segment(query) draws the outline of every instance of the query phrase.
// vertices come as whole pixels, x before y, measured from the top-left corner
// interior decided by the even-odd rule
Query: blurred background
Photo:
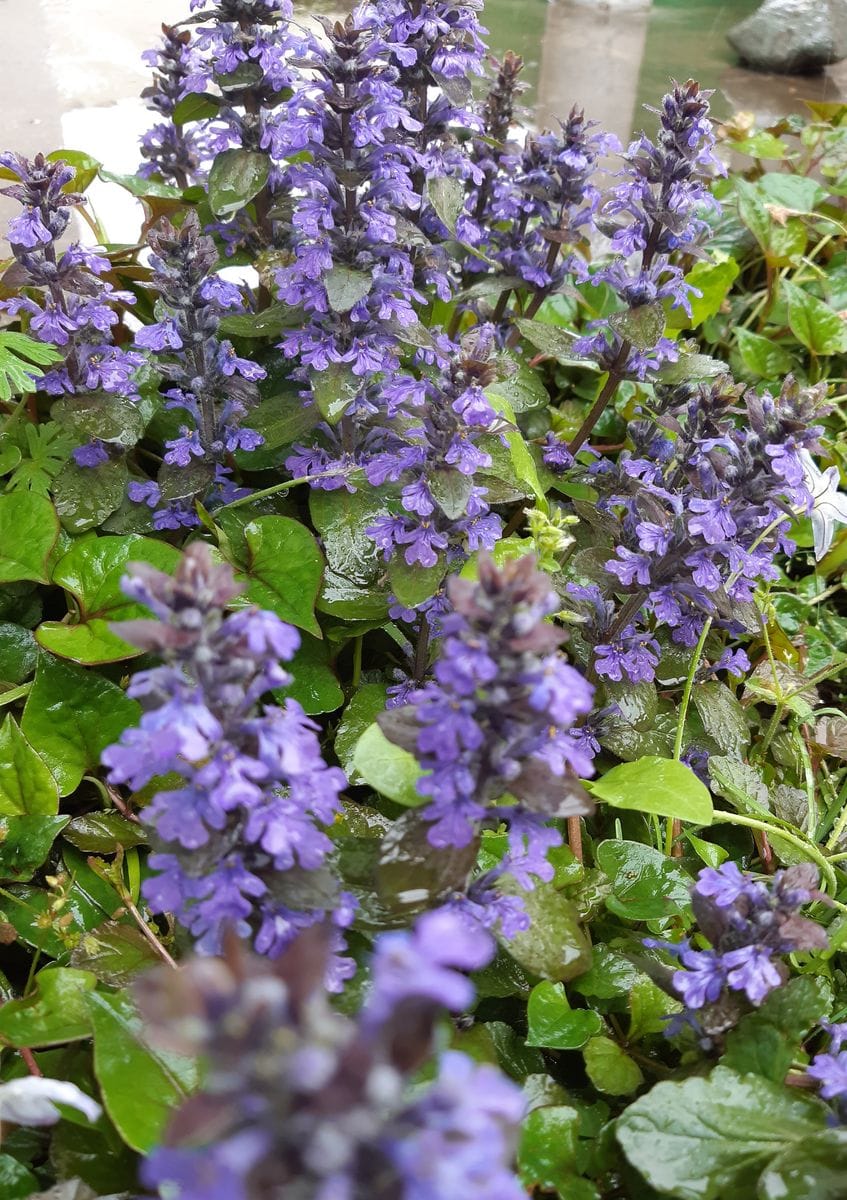
[[[756,9],[759,0],[528,0],[487,0],[484,17],[495,56],[514,48],[527,61],[525,80],[530,86],[524,100],[537,125],[550,124],[578,101],[592,118],[624,140],[652,117],[641,112],[643,103],[657,103],[672,76],[681,80],[693,75],[704,85],[717,89],[713,109],[721,119],[739,110],[750,111],[765,125],[803,106],[803,99],[837,99],[847,94],[847,60],[814,77],[775,76],[740,69],[725,39],[726,30]],[[187,14],[188,0],[0,0],[0,29],[5,65],[0,81],[1,145],[29,154],[63,147],[86,150],[117,172],[133,172],[138,162],[134,139],[147,127],[149,116],[138,96],[150,77],[139,55],[156,42],[161,21],[174,23]],[[131,235],[125,227],[135,217],[131,200],[101,192],[98,204],[113,239]],[[295,0],[295,11],[305,17],[311,10],[343,15],[337,0]]]

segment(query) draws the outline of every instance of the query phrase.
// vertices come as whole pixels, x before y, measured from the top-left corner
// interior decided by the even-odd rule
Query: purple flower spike
[[[532,876],[549,877],[546,851],[561,840],[558,832],[545,824],[549,818],[589,813],[592,805],[574,775],[589,775],[593,769],[584,745],[571,732],[572,723],[591,709],[592,688],[557,650],[565,635],[544,618],[559,608],[559,599],[530,556],[509,563],[499,570],[483,556],[477,583],[451,576],[447,590],[454,609],[441,618],[442,646],[434,671],[435,680],[412,694],[404,708],[393,708],[379,720],[387,737],[414,751],[425,772],[417,787],[430,801],[420,814],[430,824],[429,839],[434,846],[465,846],[471,844],[485,819],[509,824],[510,855],[502,870],[512,870],[527,888]],[[512,803],[498,803],[507,795]]]
[[[339,793],[346,781],[342,771],[324,764],[313,724],[293,699],[281,706],[263,706],[263,695],[291,682],[279,661],[291,659],[299,645],[299,634],[271,613],[245,608],[226,615],[225,609],[240,591],[228,566],[215,566],[205,544],[191,544],[173,578],[139,563],[123,586],[129,598],[146,605],[156,617],[121,623],[121,636],[141,649],[161,655],[164,665],[135,674],[128,690],[145,708],[139,727],[130,729],[102,755],[111,782],[139,789],[160,775],[177,777],[166,790],[159,790],[144,814],[156,852],[149,861],[154,873],[143,888],[153,912],[172,911],[193,934],[202,953],[219,954],[227,925],[271,955],[278,955],[300,930],[333,911],[339,928],[350,923],[349,899],[339,893],[325,863],[332,844],[323,830],[339,812]],[[307,896],[312,878],[316,905],[301,912],[299,897]],[[339,981],[352,967],[342,962]]]
[[[373,996],[356,1020],[331,1008],[320,984],[327,973],[327,930],[318,926],[300,935],[277,961],[256,960],[230,940],[222,960],[192,959],[178,970],[148,974],[139,985],[139,1000],[155,1040],[165,1048],[199,1056],[207,1065],[201,1092],[184,1103],[166,1132],[164,1143],[143,1164],[143,1180],[152,1190],[178,1190],[182,1200],[265,1200],[270,1194],[329,1200],[357,1197],[380,1200],[523,1200],[527,1194],[512,1169],[524,1101],[521,1090],[496,1068],[451,1050],[434,1059],[436,1023],[446,1008],[471,1001],[474,988],[454,967],[471,968],[486,960],[492,949],[487,935],[469,932],[454,915],[431,912],[411,931],[381,935],[375,943]],[[421,1082],[420,1068],[429,1065],[428,1082]]]

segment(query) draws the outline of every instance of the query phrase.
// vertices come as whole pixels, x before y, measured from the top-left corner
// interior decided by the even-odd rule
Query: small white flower
[[[800,453],[806,485],[813,496],[813,506],[811,516],[816,561],[820,560],[831,546],[835,532],[834,527],[836,523],[847,524],[847,496],[837,491],[840,481],[838,467],[832,466],[821,472],[808,450],[801,450]]]
[[[0,1120],[22,1125],[39,1126],[53,1124],[59,1120],[62,1114],[55,1106],[54,1101],[76,1109],[81,1112],[92,1122],[97,1120],[101,1112],[101,1106],[73,1084],[69,1082],[35,1076],[28,1076],[0,1084]]]

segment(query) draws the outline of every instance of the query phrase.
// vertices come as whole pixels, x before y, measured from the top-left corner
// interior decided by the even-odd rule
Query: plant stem
[[[346,476],[351,474],[358,468],[348,468],[347,470],[339,469],[312,474],[285,481],[262,490],[256,491],[221,506],[220,508],[232,509],[285,491],[297,486],[326,478]]]
[[[594,404],[574,437],[568,445],[568,451],[574,456],[586,441],[614,395],[623,377],[623,370],[631,349],[631,343],[624,339],[615,359],[610,367],[607,380]]]

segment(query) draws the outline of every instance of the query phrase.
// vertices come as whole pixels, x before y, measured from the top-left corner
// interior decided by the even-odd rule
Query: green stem
[[[4,706],[13,703],[17,700],[27,695],[32,690],[32,682],[21,685],[0,694],[0,706]]]
[[[776,839],[781,839],[791,844],[819,866],[833,893],[837,890],[838,884],[830,859],[826,858],[822,852],[808,841],[797,836],[779,826],[769,824],[763,821],[740,814],[723,811],[716,811],[715,816],[716,821],[739,825],[761,831]]]
[[[676,761],[680,761],[685,727],[695,676],[704,652],[705,643],[712,626],[712,620],[710,616],[705,623],[692,657],[682,697],[676,731],[673,756]]]
[[[230,509],[254,502],[288,490],[297,486],[326,478],[346,476],[353,473],[357,468],[348,468],[316,473],[285,481],[262,490],[256,491],[220,507],[220,509]]]
[[[353,663],[352,686],[354,690],[358,689],[361,677],[363,652],[363,635],[359,635],[354,639],[353,654]]]

